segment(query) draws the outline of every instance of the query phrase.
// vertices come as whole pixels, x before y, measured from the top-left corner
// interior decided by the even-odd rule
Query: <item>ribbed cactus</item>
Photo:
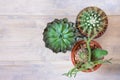
[[[76,21],[76,26],[83,35],[87,36],[91,36],[97,34],[95,37],[96,37],[96,38],[101,36],[105,31],[107,27],[108,23],[108,20],[106,14],[100,9],[96,7],[88,7],[84,9],[78,14]]]
[[[60,20],[56,19],[53,21],[47,24],[47,26],[44,31],[43,34],[43,39],[45,43],[46,47],[50,48],[52,51],[56,53],[61,52],[66,52],[66,50],[70,50],[75,41],[75,28],[72,26],[75,25],[71,22],[68,22],[67,18],[65,18]]]

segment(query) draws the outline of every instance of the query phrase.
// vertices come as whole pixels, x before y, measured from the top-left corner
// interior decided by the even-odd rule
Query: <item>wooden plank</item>
[[[105,64],[107,65],[102,65],[97,71],[90,73],[79,72],[76,77],[77,78],[69,78],[65,76],[61,75],[66,72],[71,68],[73,67],[68,64],[68,63],[63,65],[59,64],[52,64],[48,62],[47,63],[41,64],[36,64],[32,65],[30,64],[15,66],[16,65],[10,66],[12,65],[6,66],[0,66],[0,80],[53,80],[53,77],[56,80],[75,80],[73,79],[78,80],[78,79],[87,80],[85,79],[94,80],[104,80],[109,78],[109,80],[118,80],[120,79],[119,74],[120,76],[120,65],[117,64],[113,65],[109,64],[111,65]]]
[[[42,33],[44,29],[46,26],[47,22],[51,21],[55,18],[61,18],[66,17],[70,19],[71,21],[75,21],[76,16],[54,16],[50,15],[52,16],[0,16],[0,21],[1,25],[0,30],[1,30],[0,45],[0,71],[0,80],[39,80],[37,79],[44,80],[53,80],[53,76],[55,80],[73,80],[73,78],[70,79],[61,75],[62,74],[72,68],[73,66],[70,60],[70,51],[65,54],[55,54],[50,50],[44,47],[44,43],[42,39]],[[108,29],[104,35],[100,38],[96,40],[104,47],[102,48],[108,49],[109,53],[109,55],[105,58],[109,58],[113,57],[113,61],[111,62],[114,64],[106,64],[101,67],[97,72],[89,73],[88,74],[80,72],[75,79],[80,79],[84,80],[88,79],[93,80],[95,79],[100,80],[108,79],[113,80],[119,80],[120,70],[119,72],[120,64],[119,60],[120,62],[119,56],[120,56],[119,52],[119,48],[120,44],[116,42],[120,40],[119,35],[120,35],[119,30],[119,26],[120,16],[109,16],[109,24]],[[111,41],[114,41],[115,39],[115,43],[111,43]]]
[[[57,0],[21,0],[23,1],[17,0],[11,0],[13,1],[6,0],[4,1],[0,0],[0,15],[75,15],[84,8],[90,6],[95,6],[99,7],[104,10],[107,14],[112,15],[119,15],[120,11],[120,1],[118,0],[108,0],[110,1],[104,0],[105,1],[95,0],[90,1],[88,0],[78,0],[72,1],[74,0],[70,0],[64,1],[66,0],[61,1]]]
[[[58,16],[51,15],[47,16],[0,16],[0,61],[37,61],[69,61],[70,59],[70,51],[69,51],[65,54],[61,53],[57,54],[57,55],[53,53],[50,49],[46,48],[45,48],[44,44],[45,45],[42,39],[43,39],[43,35],[42,34],[47,23],[50,22],[56,18],[62,18],[66,17],[71,21],[75,22],[76,16],[69,16],[63,15],[65,16]],[[103,36],[95,40],[97,41],[101,44],[103,48],[108,50],[109,51],[109,55],[105,58],[113,58],[114,61],[120,60],[119,55],[120,57],[119,51],[120,53],[120,48],[119,50],[120,44],[119,45],[120,37],[120,27],[119,29],[120,23],[119,25],[120,20],[120,16],[108,16],[109,20],[109,24],[108,28],[106,32]]]
[[[110,1],[104,0],[105,1],[95,0],[90,1],[88,0],[66,0],[61,0],[63,1],[57,0],[11,0],[13,1],[7,0],[0,0],[0,80],[80,80],[88,80],[86,79],[93,80],[103,80],[107,79],[112,80],[118,80],[120,79],[119,74],[120,76],[120,57],[119,59],[120,53],[119,55],[120,49],[120,42],[119,44],[120,38],[120,27],[119,29],[120,23],[119,25],[120,19],[120,1],[118,0],[108,0]],[[66,17],[67,18],[71,21],[75,22],[76,16],[82,9],[88,6],[94,6],[92,5],[99,7],[105,11],[108,16],[109,20],[109,24],[108,28],[106,32],[101,38],[95,40],[97,41],[101,44],[103,48],[109,50],[109,54],[106,58],[105,56],[106,59],[113,58],[112,63],[113,64],[108,64],[102,65],[100,69],[95,72],[90,73],[86,73],[80,72],[75,79],[73,78],[68,78],[62,75],[62,74],[66,72],[71,68],[73,67],[73,65],[70,58],[70,52],[69,50],[66,54],[60,53],[56,55],[49,49],[44,46],[45,45],[42,39],[43,39],[43,35],[42,34],[48,22],[50,22],[54,20],[54,18],[62,18]],[[112,15],[116,15],[117,16],[112,16]]]

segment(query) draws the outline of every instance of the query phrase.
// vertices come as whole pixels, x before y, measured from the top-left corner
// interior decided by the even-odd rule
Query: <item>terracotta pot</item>
[[[96,30],[98,33],[95,38],[97,38],[103,35],[106,30],[108,26],[108,19],[106,13],[101,9],[97,7],[93,6],[89,7],[84,8],[82,11],[81,10],[77,16],[76,21],[76,26],[81,34],[87,36],[88,36],[88,32],[87,31],[89,30],[83,31],[85,26],[86,29],[86,25],[85,24],[83,25],[82,23],[89,23],[87,21],[90,21],[87,19],[86,18],[93,17],[89,12],[90,11],[92,11],[96,13],[94,14],[93,12],[93,16],[94,15],[96,15],[96,20],[97,19],[102,19],[97,21],[99,21],[99,23],[97,23],[95,28],[98,30]],[[90,14],[86,16],[84,15],[86,11],[87,14]],[[83,20],[82,16],[86,17],[84,20]],[[99,28],[100,26],[102,29],[101,31]],[[93,28],[95,27],[91,25],[90,27],[94,27]],[[95,34],[93,33],[92,33],[91,36]],[[97,24],[99,24],[98,28],[97,25]],[[97,15],[95,14],[97,14],[99,15]],[[84,21],[85,19],[86,21]],[[89,29],[88,27],[87,29]]]
[[[78,41],[74,46],[71,53],[71,58],[73,65],[76,65],[77,63],[77,61],[75,57],[76,57],[78,50],[82,49],[81,48],[80,45],[85,46],[86,46],[86,43],[83,39],[82,41]],[[100,44],[95,41],[91,41],[90,44],[91,49],[100,48],[102,47],[99,45]],[[96,65],[93,69],[93,70],[90,69],[82,71],[83,72],[92,72],[98,69],[101,65],[102,64],[100,64]]]

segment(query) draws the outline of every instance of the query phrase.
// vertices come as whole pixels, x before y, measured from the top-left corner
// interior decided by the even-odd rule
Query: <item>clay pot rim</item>
[[[78,46],[80,43],[86,43],[84,42],[86,41],[83,40],[79,41],[74,45],[72,50],[71,53],[71,60],[74,66],[76,65],[75,58],[76,51],[75,50]],[[90,69],[82,71],[83,72],[92,72],[97,70],[102,64],[100,64],[96,65],[93,69],[93,71]],[[98,48],[101,48],[102,50],[102,48],[99,43],[93,40],[91,42],[98,46],[100,47]]]

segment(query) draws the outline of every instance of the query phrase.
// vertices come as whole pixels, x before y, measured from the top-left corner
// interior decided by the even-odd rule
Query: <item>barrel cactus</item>
[[[47,24],[47,26],[44,30],[43,35],[43,39],[45,43],[45,46],[50,49],[54,52],[56,53],[61,52],[66,52],[66,51],[71,49],[73,44],[74,44],[75,40],[75,31],[74,24],[72,22],[68,22],[68,19],[66,18],[62,19],[59,19],[61,20],[56,19],[53,21]]]
[[[104,11],[96,7],[88,7],[84,9],[78,14],[76,21],[76,26],[80,32],[82,34],[88,37],[88,36],[92,36],[92,35],[96,34],[95,38],[100,37],[102,34],[103,36],[103,34],[106,30],[108,25],[108,21],[107,16]]]

